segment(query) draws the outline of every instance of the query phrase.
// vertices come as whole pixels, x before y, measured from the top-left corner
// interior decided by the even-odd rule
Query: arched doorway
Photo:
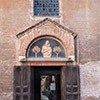
[[[27,57],[27,63],[31,65],[31,74],[32,72],[31,81],[31,95],[31,99],[38,100],[61,100],[61,69],[64,65],[61,64],[65,64],[66,60],[66,55],[64,46],[62,42],[58,39],[52,36],[44,36],[35,39],[30,43],[27,49],[26,55]]]
[[[23,60],[24,65],[20,66],[15,66],[14,77],[15,78],[14,83],[14,100],[80,100],[80,90],[79,67],[78,65],[74,65],[73,66],[72,61],[67,61],[67,55],[65,51],[66,51],[62,42],[54,37],[48,36],[44,36],[46,37],[40,37],[35,39],[31,42],[27,48],[26,53],[26,58],[27,58],[24,62]]]
[[[28,28],[22,32],[18,34],[17,33],[18,43],[18,49],[17,47],[19,61],[21,62],[19,66],[15,66],[14,69],[14,100],[42,100],[44,96],[46,98],[44,99],[57,100],[80,100],[80,83],[79,66],[73,64],[73,61],[78,61],[75,59],[68,59],[71,58],[77,58],[77,52],[76,43],[75,39],[77,35],[72,31],[63,26],[58,23],[47,18],[47,19],[44,20],[40,22],[35,25]],[[45,84],[49,83],[49,85],[43,85],[43,87],[41,87],[43,81],[43,79]],[[49,93],[44,89],[50,88],[49,89]],[[53,96],[50,95],[52,94]]]

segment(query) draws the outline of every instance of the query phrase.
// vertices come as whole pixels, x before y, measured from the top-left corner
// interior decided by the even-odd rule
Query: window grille
[[[58,16],[59,14],[59,5],[58,0],[34,0],[34,15],[37,16]]]

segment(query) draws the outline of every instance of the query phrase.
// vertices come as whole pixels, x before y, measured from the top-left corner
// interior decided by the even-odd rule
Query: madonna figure
[[[42,46],[42,51],[41,51],[43,55],[44,58],[50,58],[52,54],[52,49],[50,45],[49,40],[46,40],[45,44]]]

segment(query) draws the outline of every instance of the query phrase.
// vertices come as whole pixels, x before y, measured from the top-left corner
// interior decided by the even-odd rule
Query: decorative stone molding
[[[18,47],[17,51],[18,49],[17,53],[18,51],[18,56],[24,56],[25,58],[26,54],[27,49],[32,42],[33,41],[37,38],[42,37],[49,36],[54,38],[62,42],[63,45],[66,53],[66,58],[68,59],[69,56],[74,56],[74,38],[76,35],[74,32],[68,29],[56,22],[51,20],[52,19],[45,18],[47,19],[45,19],[42,21],[36,24],[35,25],[28,28],[22,32],[18,34],[17,33],[18,42],[19,40],[18,45],[19,49]]]

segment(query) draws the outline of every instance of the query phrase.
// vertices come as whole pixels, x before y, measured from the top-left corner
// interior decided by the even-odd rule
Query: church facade
[[[74,0],[76,1],[68,0],[17,0],[13,1],[11,0],[7,2],[4,0],[0,0],[0,38],[1,36],[0,43],[0,75],[0,100],[99,100],[100,98],[100,67],[99,69],[100,63],[100,31],[99,27],[100,25],[99,21],[100,19],[99,12],[99,8],[100,2],[97,0]]]

